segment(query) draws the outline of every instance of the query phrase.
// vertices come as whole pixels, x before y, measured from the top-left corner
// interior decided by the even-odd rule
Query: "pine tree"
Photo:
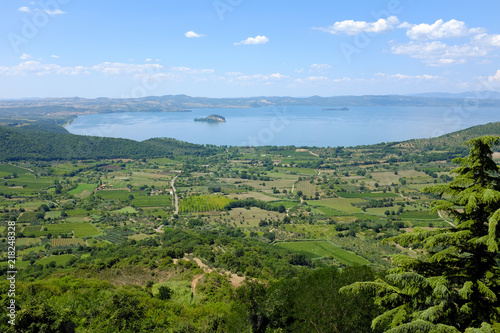
[[[500,251],[499,247],[500,227],[500,169],[493,160],[491,146],[499,143],[500,137],[485,136],[468,141],[464,144],[471,147],[468,157],[453,160],[462,165],[452,171],[457,175],[450,183],[426,188],[421,191],[439,195],[441,199],[433,202],[431,212],[446,212],[455,219],[455,227],[433,230],[416,229],[411,233],[402,234],[387,240],[406,246],[422,245],[426,253],[417,259],[402,255],[394,258],[395,268],[391,269],[385,277],[372,282],[359,282],[344,288],[340,291],[366,292],[372,295],[377,303],[388,310],[371,322],[374,330],[392,333],[401,332],[500,332],[500,266]]]

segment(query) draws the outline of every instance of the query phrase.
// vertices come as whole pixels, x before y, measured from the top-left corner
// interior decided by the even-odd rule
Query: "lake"
[[[324,110],[325,107],[311,106],[295,106],[291,107],[267,107],[243,109],[194,109],[190,112],[137,112],[105,113],[80,116],[65,128],[73,134],[126,138],[141,141],[156,137],[168,137],[193,143],[238,146],[286,145],[327,147],[364,145],[385,142],[401,141],[409,139],[434,137],[476,125],[500,121],[499,108],[435,107],[351,107],[349,111]],[[218,123],[194,122],[193,118],[202,118],[211,114],[219,114],[226,118],[227,123]]]

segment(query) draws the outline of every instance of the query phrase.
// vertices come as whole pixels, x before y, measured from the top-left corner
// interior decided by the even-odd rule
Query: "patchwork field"
[[[344,250],[330,241],[301,241],[297,242],[278,243],[275,245],[284,248],[298,254],[302,254],[311,259],[316,260],[331,257],[346,265],[351,265],[355,264],[364,265],[369,265],[370,262],[354,253]]]

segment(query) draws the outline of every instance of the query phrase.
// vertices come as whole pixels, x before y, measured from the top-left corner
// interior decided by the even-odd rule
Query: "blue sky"
[[[313,1],[199,0],[98,1],[94,0],[7,0],[0,3],[0,98],[51,97],[140,97],[152,95],[181,94],[212,97],[282,96],[392,94],[403,94],[427,92],[456,92],[480,90],[500,90],[500,2],[496,0],[461,1],[395,0],[348,1],[318,0]]]

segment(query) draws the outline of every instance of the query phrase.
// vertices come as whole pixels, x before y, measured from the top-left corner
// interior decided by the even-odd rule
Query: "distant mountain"
[[[172,112],[198,108],[246,108],[272,106],[310,106],[333,107],[374,106],[404,106],[433,107],[455,107],[470,103],[470,99],[476,100],[479,107],[500,107],[500,92],[490,92],[482,94],[471,92],[459,94],[433,93],[409,96],[397,95],[376,95],[327,97],[315,96],[301,98],[295,97],[284,97],[266,96],[242,98],[218,98],[194,97],[183,95],[150,96],[142,98],[128,99],[106,98],[88,99],[75,97],[71,98],[55,98],[0,101],[0,118],[36,118],[73,117],[84,114],[111,112]]]
[[[454,98],[463,99],[478,99],[482,100],[487,99],[500,99],[500,92],[492,91],[469,91],[471,92],[455,93],[442,93],[436,92],[428,93],[412,94],[408,96],[411,96],[429,98],[443,98],[450,99]]]

